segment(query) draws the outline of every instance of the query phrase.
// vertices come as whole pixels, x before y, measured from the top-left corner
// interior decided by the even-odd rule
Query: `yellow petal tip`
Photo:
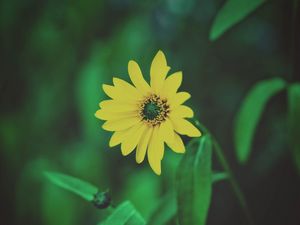
[[[108,127],[106,122],[108,121],[106,121],[102,126],[102,130],[103,129],[107,131],[114,131],[111,129],[109,129],[109,125]]]
[[[111,147],[111,148],[115,146],[117,145],[115,144],[111,141],[109,141],[109,147]]]
[[[202,136],[202,133],[198,130],[197,129],[198,132],[195,131],[194,136],[194,137],[198,137]]]
[[[156,170],[158,171],[154,170],[153,170],[156,175],[160,176],[161,174],[161,170]]]
[[[129,60],[128,65],[134,63],[136,63],[135,60]]]
[[[140,159],[136,159],[136,163],[139,164],[140,164],[144,161]]]
[[[110,85],[104,84],[102,84],[102,88],[104,91],[106,87]]]
[[[151,168],[156,175],[161,175],[161,167],[160,163],[162,162],[160,162],[156,164],[150,163],[149,163]]]

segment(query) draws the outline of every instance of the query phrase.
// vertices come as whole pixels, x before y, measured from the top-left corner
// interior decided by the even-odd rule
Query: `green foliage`
[[[279,78],[274,78],[272,79],[266,80],[258,82],[249,92],[243,102],[237,114],[235,123],[234,132],[234,141],[237,157],[240,163],[245,163],[248,159],[250,154],[251,146],[255,130],[257,126],[262,113],[269,99],[284,89],[286,85],[285,81]]]
[[[134,207],[129,201],[125,201],[127,202],[124,202],[116,208],[113,212],[105,221],[100,223],[99,225],[142,225],[146,224],[144,220],[137,210]]]
[[[86,200],[88,201],[92,201],[94,199],[94,195],[98,192],[97,188],[91,184],[74,177],[73,177],[59,173],[49,172],[44,172],[45,176],[52,182],[60,187],[70,191],[80,196]]]
[[[176,197],[175,193],[170,193],[168,194],[167,195],[163,197],[148,221],[147,225],[162,225],[167,224],[170,220],[176,216],[177,210],[177,206]],[[229,176],[228,173],[223,172],[219,172],[217,173],[213,173],[212,178],[212,184],[226,179],[230,177]]]
[[[228,179],[229,178],[229,174],[225,172],[217,172],[219,173],[214,173],[212,176],[212,183],[218,182],[224,180]]]
[[[174,193],[168,193],[167,195],[162,198],[154,212],[152,214],[147,223],[147,225],[164,225],[168,222],[174,217],[175,217],[177,210],[177,206],[176,197]]]
[[[213,41],[220,37],[223,33],[242,20],[252,12],[263,3],[267,0],[227,0],[220,10],[215,18],[212,26],[210,31],[210,35],[209,38]]]
[[[298,3],[292,16],[292,2],[278,1],[270,1],[259,16],[247,21],[247,29],[230,30],[235,38],[210,48],[207,44],[207,31],[220,3],[225,3],[216,18],[210,37],[214,41],[225,32],[252,12],[264,1],[246,0],[197,1],[193,0],[157,1],[77,1],[70,4],[63,1],[30,1],[3,0],[0,4],[1,60],[1,97],[0,141],[1,173],[5,182],[1,190],[1,205],[6,209],[0,221],[4,224],[28,224],[63,225],[96,224],[108,217],[109,210],[96,210],[92,204],[86,204],[71,192],[58,188],[50,182],[46,182],[42,171],[62,171],[91,182],[97,187],[109,187],[112,191],[115,202],[129,200],[149,224],[176,224],[177,202],[174,182],[176,169],[183,154],[176,154],[167,148],[162,162],[163,172],[159,178],[150,171],[147,160],[139,166],[134,163],[134,153],[126,159],[121,156],[119,146],[109,149],[108,140],[111,134],[101,129],[101,123],[94,115],[100,101],[106,97],[101,87],[103,83],[111,84],[113,75],[129,81],[127,63],[131,58],[139,62],[145,78],[149,81],[149,63],[157,50],[161,49],[166,53],[171,69],[170,73],[183,69],[184,75],[181,91],[188,91],[193,95],[189,102],[199,119],[210,125],[211,129],[219,132],[218,139],[229,152],[231,147],[226,133],[228,122],[225,118],[231,118],[244,84],[261,79],[261,74],[287,74],[287,65],[292,63],[286,47],[290,44],[289,33],[278,29],[280,19],[275,19],[279,12],[286,17],[285,24],[289,25],[293,17],[298,18]],[[261,131],[263,136],[267,136],[269,145],[257,143],[261,153],[269,148],[259,160],[262,167],[271,167],[269,161],[275,159],[272,168],[284,155],[287,133],[285,127],[286,116],[279,114],[269,118],[271,134],[268,129]],[[289,103],[290,134],[294,158],[299,168],[298,116],[296,90],[291,85]],[[256,175],[243,177],[245,188],[259,187],[260,180],[277,170],[262,173],[255,161],[243,169],[248,173]],[[295,183],[294,176],[279,174],[271,177],[265,189],[271,189],[284,176],[286,181]],[[236,171],[228,172],[224,166],[224,173],[212,174],[212,183],[228,178],[229,183]],[[288,199],[296,194],[288,182],[280,191],[282,199]],[[231,224],[240,224],[238,213],[228,210],[225,216]],[[294,217],[291,207],[284,203],[283,215]],[[264,216],[264,221],[257,214],[257,218],[264,224],[275,224],[271,217]],[[246,204],[238,189],[233,188],[242,205]],[[259,198],[256,192],[247,192],[247,198]],[[253,205],[259,211],[264,210],[265,204]],[[91,191],[82,195],[90,200],[93,196]],[[278,210],[278,204],[273,204],[269,211]],[[272,128],[279,120],[283,123],[276,129]],[[220,202],[228,198],[218,195]],[[78,192],[78,184],[72,187]],[[286,166],[286,173],[292,169]],[[213,213],[218,216],[218,208]],[[213,101],[213,107],[208,106]]]
[[[289,128],[290,142],[293,154],[294,159],[299,172],[300,174],[300,140],[299,136],[300,132],[300,83],[295,83],[297,84],[293,84],[288,87],[288,114]]]
[[[49,183],[44,185],[41,195],[42,203],[41,208],[42,206],[43,224],[48,225],[71,225],[75,223],[79,219],[80,211],[79,213],[80,208],[78,203],[75,198],[72,198],[73,196],[67,194],[62,190]]]
[[[177,197],[178,215],[179,223],[182,225],[204,225],[206,221],[208,210],[210,205],[212,188],[212,171],[211,167],[212,149],[212,141],[209,135],[205,135],[199,139],[199,145],[197,149],[194,144],[188,148],[186,153],[183,158],[178,168],[177,175]]]
[[[103,65],[104,49],[100,49],[101,45],[98,43],[96,43],[91,50],[89,58],[80,71],[76,89],[77,99],[77,103],[78,109],[80,113],[83,126],[83,130],[84,138],[90,141],[98,140],[99,136],[99,123],[94,114],[98,108],[98,104],[104,96],[104,92],[102,91],[101,86],[104,82],[105,74],[107,74],[105,70],[106,67]]]
[[[131,203],[138,209],[141,214],[146,220],[157,205],[158,200],[159,202],[160,188],[160,181],[151,171],[147,170],[136,170],[132,175],[125,180],[126,184],[122,189],[123,191],[122,195],[127,197],[125,199],[130,199]],[[147,202],[147,204],[144,203]]]

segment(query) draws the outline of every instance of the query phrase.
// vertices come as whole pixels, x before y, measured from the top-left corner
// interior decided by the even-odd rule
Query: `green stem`
[[[242,209],[250,225],[253,225],[254,223],[243,193],[237,181],[234,176],[232,171],[229,165],[228,161],[225,157],[225,156],[221,147],[214,136],[209,132],[209,130],[198,121],[195,121],[197,127],[205,133],[209,134],[212,137],[214,149],[219,162],[225,171],[227,172],[229,181],[235,194]]]
[[[238,183],[234,176],[221,148],[215,138],[213,138],[213,143],[215,148],[214,148],[219,161],[223,168],[228,174],[229,176],[229,180],[239,202],[242,208],[249,223],[250,224],[254,224],[253,221],[253,220],[247,205],[246,200],[243,193],[240,188]]]

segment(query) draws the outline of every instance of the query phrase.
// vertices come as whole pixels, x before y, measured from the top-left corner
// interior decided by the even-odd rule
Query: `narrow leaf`
[[[210,40],[214,41],[215,40],[220,37],[223,33],[242,20],[252,12],[263,3],[267,0],[227,0],[218,13],[214,20],[210,33]]]
[[[293,156],[294,160],[300,174],[300,121],[300,83],[295,83],[297,84],[292,84],[288,89],[288,112],[289,130],[290,142],[293,154]]]
[[[125,202],[118,206],[110,216],[103,222],[98,225],[144,225],[146,224],[139,212],[137,212],[133,205],[128,201],[125,201]]]
[[[167,194],[169,195],[164,196],[155,210],[150,217],[148,221],[147,225],[164,225],[168,223],[173,217],[175,217],[177,211],[176,198],[175,194],[173,193]]]
[[[274,79],[265,80],[258,83],[250,90],[243,102],[236,117],[234,131],[234,138],[236,154],[238,159],[240,163],[245,163],[249,157],[251,148],[251,144],[253,139],[254,133],[262,113],[269,99],[284,89],[286,85],[285,81],[279,78],[272,78]]]
[[[177,206],[176,197],[174,193],[170,193],[163,197],[159,204],[151,215],[147,223],[147,225],[165,225],[175,217],[177,212]],[[216,183],[217,182],[228,179],[229,175],[225,172],[216,172],[218,173],[213,173],[212,178],[212,184]]]
[[[177,192],[177,197],[178,217],[180,225],[204,225],[206,221],[208,211],[210,204],[211,199],[212,173],[211,167],[212,147],[212,142],[210,137],[207,135],[199,139],[199,143],[198,148],[194,145],[192,145],[187,149],[187,153],[183,157],[179,165],[177,172],[177,186],[176,184]]]
[[[64,174],[52,172],[44,172],[45,176],[52,182],[60,187],[72,192],[80,196],[86,200],[88,201],[92,201],[93,200],[95,195],[98,191],[96,187],[91,184],[74,177],[69,176]]]
[[[229,178],[229,174],[225,172],[220,172],[216,173],[213,173],[212,178],[212,183],[215,183],[220,181],[225,180]]]

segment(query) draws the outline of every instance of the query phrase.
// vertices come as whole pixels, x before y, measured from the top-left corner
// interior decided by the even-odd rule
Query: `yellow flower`
[[[191,97],[189,93],[185,92],[177,92],[182,82],[182,72],[176,72],[167,77],[167,74],[170,68],[167,64],[165,56],[162,51],[158,51],[152,62],[150,70],[150,86],[144,79],[139,66],[135,61],[131,60],[128,64],[128,72],[133,85],[125,81],[118,78],[113,78],[113,86],[104,84],[102,89],[111,99],[100,102],[100,108],[95,114],[96,118],[107,121],[103,124],[103,129],[114,132],[110,140],[109,145],[111,147],[121,144],[121,151],[124,156],[128,155],[136,149],[136,162],[140,163],[144,160],[146,153],[150,165],[154,172],[159,175],[161,174],[161,163],[164,153],[164,142],[176,153],[185,153],[185,147],[179,134],[193,137],[197,137],[201,136],[201,132],[191,123],[185,118],[193,118],[193,113],[192,109],[182,104]]]

